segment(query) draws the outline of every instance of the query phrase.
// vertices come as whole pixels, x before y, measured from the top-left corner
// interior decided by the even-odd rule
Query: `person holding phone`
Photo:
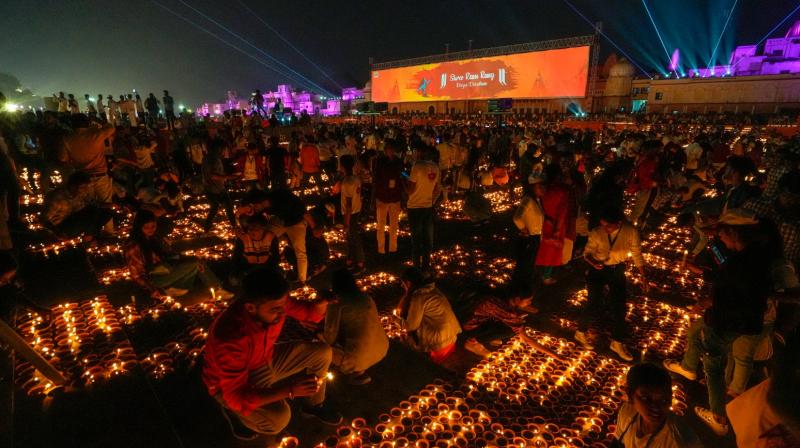
[[[686,350],[681,360],[664,360],[664,368],[689,380],[694,380],[702,359],[709,399],[709,408],[695,406],[695,414],[718,436],[725,436],[730,429],[725,410],[726,393],[725,366],[734,342],[741,337],[750,338],[755,345],[763,330],[768,301],[773,286],[770,270],[771,260],[775,259],[773,246],[764,229],[751,212],[743,209],[730,209],[717,220],[717,236],[730,253],[713,275],[711,298],[701,302],[705,307],[702,318],[694,322],[687,332]]]

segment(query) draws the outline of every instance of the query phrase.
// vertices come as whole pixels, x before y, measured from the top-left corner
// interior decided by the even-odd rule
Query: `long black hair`
[[[143,226],[149,222],[158,223],[155,216],[150,210],[140,210],[135,216],[130,233],[129,241],[139,246],[148,268],[152,263],[155,255],[162,257],[165,252],[163,242],[157,234],[148,238],[143,232]]]

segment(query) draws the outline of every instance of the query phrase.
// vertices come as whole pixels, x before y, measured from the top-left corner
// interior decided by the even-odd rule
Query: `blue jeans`
[[[694,372],[698,369],[701,353],[709,398],[709,406],[712,412],[719,416],[725,416],[725,395],[726,391],[725,374],[725,367],[728,354],[731,350],[732,343],[740,334],[729,332],[718,332],[706,324],[700,319],[692,324],[687,334],[687,347],[681,364],[684,369]]]
[[[157,287],[166,289],[170,287],[191,290],[198,279],[202,283],[205,288],[219,288],[221,283],[213,272],[199,260],[191,258],[170,262],[163,262],[162,265],[167,269],[156,269],[150,273],[151,282]]]
[[[741,335],[732,343],[731,355],[727,361],[726,378],[729,390],[736,394],[741,394],[747,389],[747,385],[753,370],[754,354],[764,338],[769,338],[773,330],[772,325],[765,325],[761,334],[755,335]]]
[[[428,269],[430,266],[430,259],[433,248],[434,232],[434,211],[432,207],[430,208],[418,208],[408,209],[408,218],[411,232],[412,242],[412,260],[415,267],[422,269]]]

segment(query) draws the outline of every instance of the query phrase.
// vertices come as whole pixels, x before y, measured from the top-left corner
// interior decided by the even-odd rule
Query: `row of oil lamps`
[[[642,296],[627,303],[626,320],[631,331],[629,342],[641,355],[642,359],[651,357],[662,359],[680,357],[683,353],[686,341],[686,334],[691,322],[699,316],[688,311],[684,308],[667,304]],[[563,328],[573,331],[577,328],[577,314],[587,301],[587,289],[582,289],[571,296],[566,302],[571,306],[568,310],[554,314],[552,318],[557,324]],[[593,319],[595,328],[602,328],[602,316]]]
[[[506,189],[484,192],[483,196],[490,202],[492,213],[499,214],[508,211],[518,203],[518,199],[522,193],[521,187],[517,187],[514,191],[514,197],[512,197]],[[464,199],[452,199],[442,202],[438,209],[438,214],[441,219],[446,220],[464,221],[470,218],[463,213],[464,203]]]
[[[456,244],[453,248],[436,250],[431,256],[431,264],[434,271],[439,277],[447,277],[459,280],[480,279],[492,287],[498,287],[504,285],[510,281],[514,268],[513,260],[502,257],[490,258],[486,253],[479,249],[468,249]]]
[[[379,448],[402,447],[432,448],[483,446],[510,447],[606,447],[613,438],[615,415],[625,396],[623,388],[627,367],[621,363],[575,347],[573,343],[528,329],[525,337],[533,340],[557,355],[558,359],[531,349],[521,337],[516,337],[468,372],[465,382],[457,388],[439,379],[379,417],[376,424],[369,426],[364,418],[358,417],[318,444],[317,448],[375,447]],[[686,408],[686,395],[679,386],[674,386],[672,409],[680,415]]]
[[[212,290],[212,299],[186,307],[169,296],[154,306],[141,309],[133,302],[114,309],[104,295],[78,303],[70,302],[53,307],[53,323],[46,326],[43,317],[31,312],[19,318],[16,324],[17,329],[30,344],[68,378],[71,385],[85,387],[128,372],[139,365],[150,377],[161,378],[177,369],[190,369],[200,356],[207,334],[207,329],[215,317],[227,307],[227,302],[215,298]],[[180,314],[188,317],[188,324],[172,336],[172,340],[137,355],[127,337],[148,330],[140,325],[162,321],[172,314]],[[17,367],[17,383],[31,395],[42,395],[53,388],[28,362],[20,362]],[[381,272],[359,279],[358,284],[365,292],[380,293],[393,289],[392,295],[398,294],[399,284],[395,276]],[[310,301],[318,300],[318,292],[313,288],[305,286],[292,291],[291,295],[297,300]],[[397,324],[393,320],[388,326]]]

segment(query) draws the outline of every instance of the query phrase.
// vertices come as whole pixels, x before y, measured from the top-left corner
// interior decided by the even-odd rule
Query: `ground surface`
[[[239,442],[233,438],[217,404],[207,396],[196,369],[177,368],[162,378],[155,378],[141,367],[90,387],[56,395],[43,401],[41,397],[29,397],[24,389],[12,383],[12,366],[6,362],[3,367],[0,389],[0,446],[9,447],[195,447],[246,447],[265,446],[265,441]],[[347,422],[356,417],[364,417],[370,425],[377,423],[377,417],[439,377],[457,386],[464,382],[467,371],[479,362],[480,358],[460,348],[445,366],[440,366],[393,340],[388,356],[370,371],[373,382],[365,386],[348,386],[341,379],[330,383],[328,400],[344,414]],[[93,284],[91,276],[79,281],[75,277],[85,266],[82,254],[68,251],[57,258],[37,261],[37,268],[24,274],[31,293],[47,304],[86,300],[100,293],[105,294],[114,308],[131,303],[131,296],[137,297],[137,306],[142,309],[150,305],[144,295],[129,282],[118,282],[108,286]],[[462,248],[482,250],[488,257],[511,257],[513,238],[509,212],[494,215],[490,222],[479,226],[466,221],[438,221],[436,229],[436,247],[452,251],[457,244]],[[557,272],[559,282],[552,286],[536,286],[535,304],[542,312],[529,318],[530,327],[558,337],[570,338],[572,331],[559,325],[555,315],[570,309],[565,300],[583,287],[583,267],[577,262]],[[118,337],[127,339],[140,360],[160,341],[170,340],[172,333],[182,333],[187,322],[178,320],[148,327],[125,327]],[[706,403],[703,385],[681,382],[689,397],[687,419],[708,446],[733,446],[732,436],[722,440],[715,437],[692,416],[691,406]],[[302,446],[312,446],[334,433],[335,429],[296,415],[288,430],[300,440]],[[378,259],[375,248],[374,233],[364,234],[369,271],[400,274],[404,259]],[[487,282],[478,276],[461,278],[445,275],[438,284],[453,300]],[[390,308],[396,299],[392,294],[376,294],[375,299],[381,309]],[[312,280],[312,287],[327,288],[329,271]],[[399,254],[409,254],[409,238],[401,238]],[[650,295],[676,304],[675,298],[655,293]],[[603,345],[596,350],[612,359],[613,354]],[[211,263],[216,272],[224,272],[225,264]],[[501,334],[487,334],[484,340],[487,344]],[[201,300],[189,298],[184,305]]]

